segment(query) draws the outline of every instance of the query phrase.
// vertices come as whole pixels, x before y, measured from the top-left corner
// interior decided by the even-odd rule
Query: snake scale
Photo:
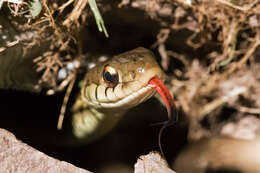
[[[161,81],[164,81],[165,77],[164,73],[156,61],[152,52],[144,48],[140,47],[133,50],[123,53],[96,66],[88,71],[85,76],[83,85],[81,88],[81,92],[71,110],[72,114],[72,133],[75,139],[69,143],[79,142],[80,143],[87,143],[99,138],[104,135],[112,129],[122,117],[127,110],[143,102],[153,96],[158,91],[165,103],[168,111],[168,115],[170,119],[168,123],[163,123],[165,128],[171,120],[171,109],[174,105],[172,98],[168,91]]]

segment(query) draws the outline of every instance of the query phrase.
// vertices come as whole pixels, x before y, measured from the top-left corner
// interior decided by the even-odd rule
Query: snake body
[[[113,58],[98,65],[88,71],[84,78],[84,82],[81,89],[81,93],[72,108],[73,115],[72,116],[72,132],[76,139],[77,139],[84,143],[92,141],[102,136],[111,130],[117,123],[121,119],[123,114],[129,109],[143,102],[155,94],[155,91],[152,86],[148,83],[151,78],[156,77],[163,81],[165,76],[159,65],[157,63],[152,52],[144,48],[140,47],[135,49],[113,57]]]

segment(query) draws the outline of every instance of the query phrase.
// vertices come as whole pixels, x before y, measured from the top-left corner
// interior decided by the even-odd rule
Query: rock
[[[167,162],[156,152],[151,152],[147,155],[140,156],[140,157],[135,165],[135,169],[134,173],[175,173],[174,171],[169,168]]]
[[[88,171],[77,167],[76,167],[69,163],[52,158],[20,141],[16,139],[16,137],[11,133],[3,129],[0,129],[0,172],[7,172],[11,173],[15,172],[24,173],[67,173],[71,172],[76,173],[92,173]]]

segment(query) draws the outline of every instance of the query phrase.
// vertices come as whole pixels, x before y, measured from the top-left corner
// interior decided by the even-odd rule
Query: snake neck
[[[88,143],[97,139],[101,137],[107,133],[112,130],[112,129],[117,123],[125,112],[124,110],[120,111],[116,111],[112,109],[100,109],[87,105],[87,103],[82,100],[80,96],[78,98],[73,106],[71,110],[72,114],[72,133],[74,137],[80,141],[80,143]]]

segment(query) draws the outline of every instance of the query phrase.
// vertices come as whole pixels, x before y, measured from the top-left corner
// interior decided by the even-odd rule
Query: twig
[[[17,40],[9,43],[4,47],[0,47],[0,52],[2,52],[6,50],[7,48],[12,47],[19,43],[19,40]]]
[[[56,29],[57,27],[54,19],[52,15],[52,13],[49,8],[47,4],[48,1],[47,0],[43,0],[42,2],[44,7],[47,12],[49,19],[49,20],[52,25],[52,27]]]
[[[253,114],[260,114],[260,108],[250,108],[248,107],[240,106],[236,108],[241,112],[243,112]]]
[[[60,11],[59,13],[62,13],[65,8],[71,4],[74,0],[70,0],[68,1],[62,5],[62,6],[58,8]]]
[[[241,94],[247,91],[247,89],[243,87],[239,87],[237,88],[236,88],[229,92],[230,93],[226,96],[220,97],[209,103],[204,106],[203,107],[199,112],[198,117],[202,118],[207,114],[213,111],[222,105],[226,103],[232,98]]]
[[[194,39],[198,36],[199,32],[194,32],[194,33],[190,35],[186,41],[186,44],[191,47],[195,49],[197,49],[203,45],[206,41],[205,38],[201,37],[199,42],[197,43],[196,43],[192,40],[196,40]]]
[[[72,11],[67,18],[63,23],[64,26],[65,24],[65,26],[69,27],[70,24],[78,19],[86,5],[87,5],[88,1],[89,0],[78,0],[75,5]]]
[[[185,67],[185,69],[187,69],[189,65],[188,58],[187,58],[182,54],[177,53],[172,51],[172,50],[168,51],[167,50],[167,55],[171,57],[173,57],[178,60],[182,62]]]
[[[170,62],[167,52],[166,48],[165,47],[165,43],[168,38],[170,33],[170,29],[161,29],[159,33],[157,35],[157,41],[151,46],[154,47],[158,46],[158,51],[161,57],[161,64],[164,70],[167,70]]]
[[[0,0],[1,2],[5,2],[19,4],[20,4],[24,3],[20,0]]]
[[[66,111],[67,105],[71,92],[76,80],[76,70],[73,74],[73,76],[72,80],[71,80],[69,85],[66,91],[66,94],[65,94],[63,102],[60,113],[57,125],[57,129],[60,130],[62,129],[63,119],[64,121],[64,116]]]
[[[159,44],[158,51],[161,56],[161,64],[164,70],[167,70],[170,62],[169,58],[167,54],[167,52],[165,48],[165,44]]]
[[[249,47],[249,49],[239,62],[233,66],[227,71],[226,75],[230,74],[236,70],[236,69],[241,67],[243,64],[247,62],[247,61],[254,52],[256,49],[260,44],[260,40],[259,35],[260,37],[260,33],[259,31],[257,37],[256,35],[256,40],[252,42],[255,42],[253,43],[252,44],[250,49]]]
[[[252,3],[243,7],[235,5],[226,0],[216,0],[221,3],[229,6],[235,9],[245,12],[251,9],[259,0],[256,0]]]
[[[20,0],[0,0],[0,10],[4,2],[12,3],[20,5],[21,3],[22,5],[22,1]]]

